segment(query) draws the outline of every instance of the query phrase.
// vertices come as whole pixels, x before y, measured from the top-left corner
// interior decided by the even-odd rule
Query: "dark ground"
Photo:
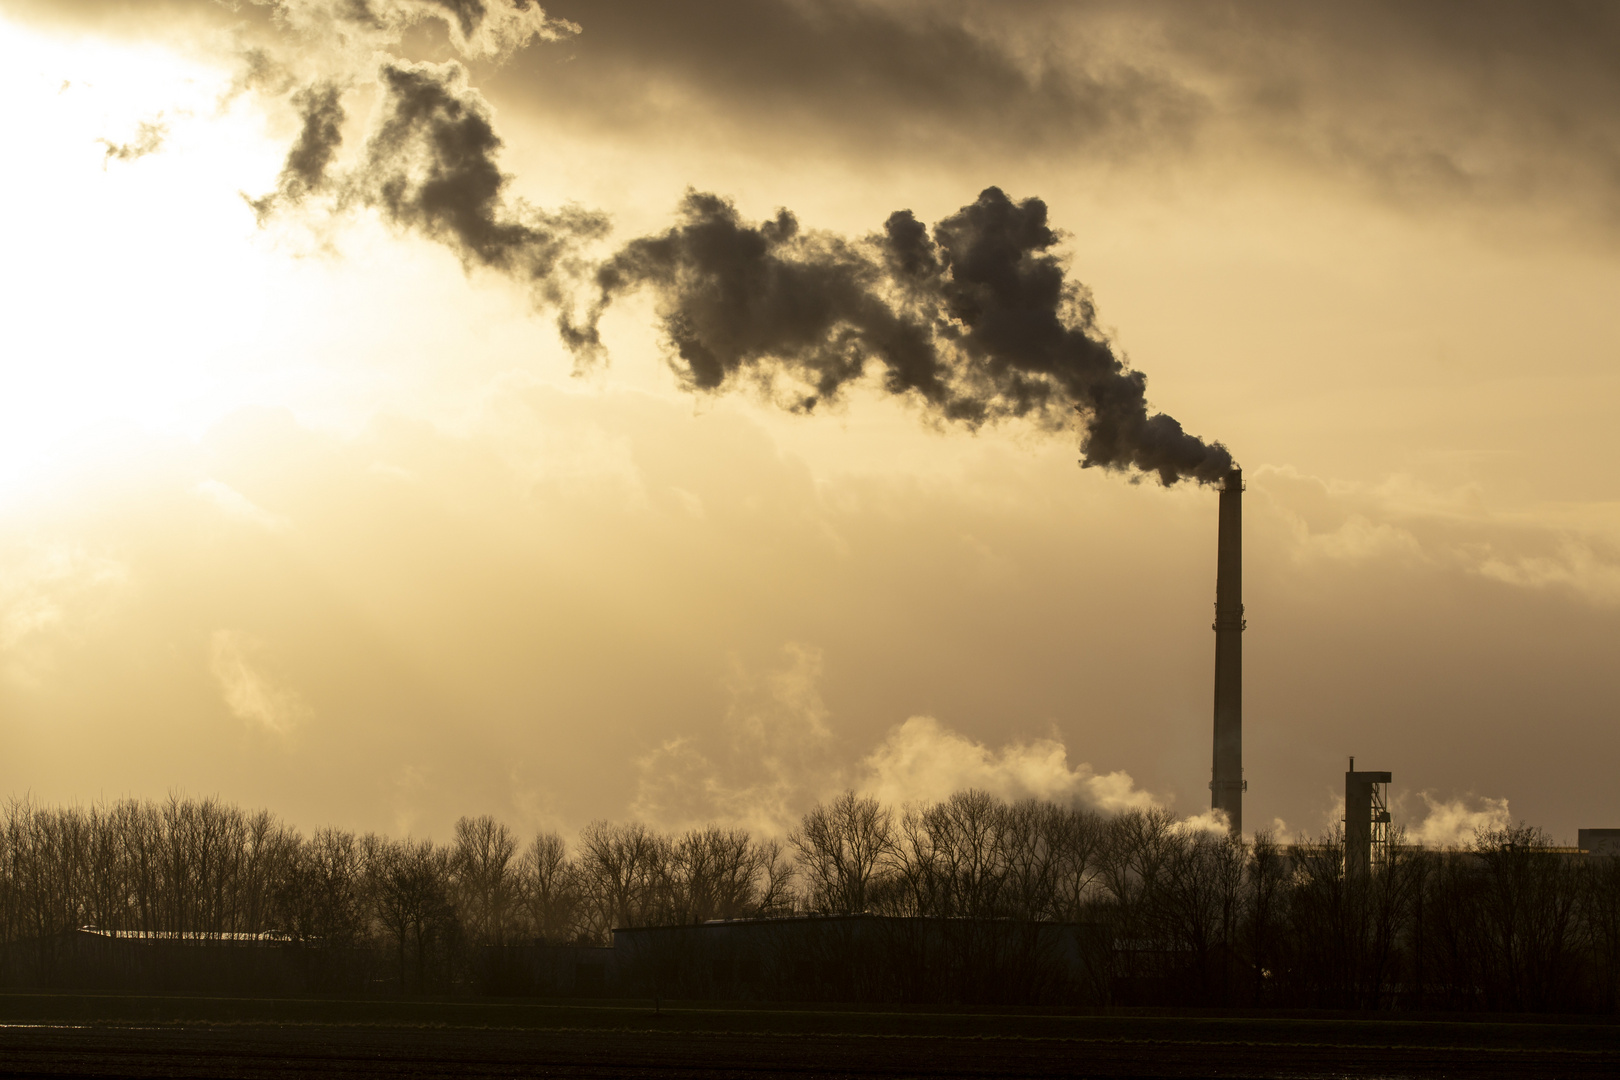
[[[723,1007],[642,1003],[457,1003],[0,994],[0,1077],[802,1077],[1402,1077],[1620,1077],[1620,1025],[1598,1021],[1370,1019],[1360,1015],[1065,1014],[1052,1012],[897,1011]]]

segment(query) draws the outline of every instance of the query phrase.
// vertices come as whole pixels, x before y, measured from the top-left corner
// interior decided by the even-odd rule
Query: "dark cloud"
[[[1421,5],[1384,0],[1328,5],[1299,5],[1276,0],[1252,0],[1238,4],[1160,8],[1154,20],[1177,69],[1210,85],[1232,127],[1321,169],[1368,181],[1386,195],[1405,200],[1443,198],[1595,200],[1610,214],[1620,213],[1620,69],[1612,60],[1620,46],[1620,9],[1613,4],[1571,0],[1526,4],[1494,0],[1439,0]]]
[[[546,18],[535,5],[491,0],[271,0],[228,8],[211,0],[158,0],[135,6],[119,0],[18,0],[7,9],[24,19],[70,21],[125,33],[154,33],[189,19],[269,28],[268,13],[283,12],[282,27],[344,27],[340,36],[374,32],[389,43],[424,22],[444,25],[449,41],[418,33],[407,39],[420,57],[503,55],[512,62],[478,74],[479,85],[502,103],[521,102],[581,131],[638,139],[665,131],[724,147],[743,141],[772,154],[843,155],[867,167],[924,162],[977,171],[996,161],[1084,169],[1129,162],[1169,176],[1216,161],[1253,171],[1284,167],[1350,184],[1405,207],[1497,210],[1520,203],[1612,227],[1620,218],[1620,7],[1595,0],[1435,0],[1421,5],[1392,0],[1306,5],[1276,0],[1191,5],[1157,0],[630,0],[556,0]],[[536,36],[568,38],[559,48],[511,50]],[[326,43],[306,34],[305,48]]]
[[[1371,0],[1321,6],[1262,0],[1217,4],[1083,0],[945,0],[924,5],[880,0],[559,0],[551,9],[581,24],[566,61],[534,51],[481,81],[501,101],[520,101],[583,130],[686,131],[723,145],[741,140],[779,152],[846,155],[867,166],[925,161],[977,168],[1007,155],[1083,169],[1129,162],[1164,170],[1222,160],[1246,168],[1287,167],[1349,183],[1406,206],[1501,206],[1519,201],[1620,217],[1620,6],[1580,0],[1541,3]]]
[[[580,25],[581,34],[567,42],[568,62],[543,52],[522,55],[483,82],[492,94],[519,99],[585,126],[608,123],[638,130],[655,129],[695,114],[724,133],[744,129],[751,138],[805,145],[810,139],[881,154],[1109,146],[1114,153],[1189,140],[1205,107],[1200,93],[1151,65],[1098,51],[1067,54],[1029,16],[1051,23],[1041,12],[973,11],[958,3],[907,5],[841,0],[562,0],[548,9]]]
[[[1164,483],[1218,480],[1233,464],[1225,448],[1189,436],[1172,417],[1148,411],[1145,375],[1127,368],[1099,333],[1088,293],[1069,279],[1051,248],[1059,241],[1038,198],[1015,202],[994,187],[929,231],[907,210],[890,216],[883,234],[858,243],[821,233],[805,233],[787,210],[761,225],[744,223],[732,204],[712,194],[688,193],[677,227],[632,241],[601,268],[599,314],[617,295],[643,287],[653,291],[681,382],[695,391],[721,391],[748,379],[779,389],[783,379],[796,388],[787,404],[804,412],[837,399],[852,384],[872,372],[886,392],[919,401],[934,418],[971,427],[1003,418],[1027,418],[1049,429],[1065,426],[1072,408],[1082,416],[1084,465],[1152,472]],[[589,355],[598,347],[593,327],[567,328],[571,341]]]

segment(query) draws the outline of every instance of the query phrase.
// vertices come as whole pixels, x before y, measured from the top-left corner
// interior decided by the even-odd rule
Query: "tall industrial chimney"
[[[1242,600],[1242,527],[1241,496],[1243,488],[1241,469],[1232,469],[1225,477],[1219,500],[1218,554],[1216,612],[1213,628],[1216,632],[1212,788],[1212,809],[1225,812],[1232,835],[1242,834],[1242,801],[1245,788],[1242,763],[1242,635],[1246,625]]]

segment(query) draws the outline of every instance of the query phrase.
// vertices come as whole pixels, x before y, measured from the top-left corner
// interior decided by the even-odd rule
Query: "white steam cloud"
[[[785,665],[760,676],[738,668],[728,687],[732,696],[719,749],[709,751],[687,736],[670,739],[637,760],[640,784],[630,812],[637,818],[674,829],[712,823],[744,827],[766,836],[783,836],[814,803],[849,787],[896,807],[908,802],[941,800],[970,787],[1007,800],[1036,798],[1113,813],[1163,805],[1122,770],[1099,775],[1087,763],[1070,763],[1065,743],[1054,737],[1014,742],[995,749],[954,731],[933,717],[917,716],[900,723],[851,768],[835,763],[835,741],[819,689],[823,659],[819,649],[790,643],[784,650]],[[1226,830],[1225,821],[1205,814],[1182,823],[1184,828]]]
[[[1428,813],[1422,822],[1408,834],[1410,839],[1430,848],[1462,847],[1472,843],[1478,831],[1503,829],[1512,823],[1507,799],[1483,797],[1473,800],[1477,805],[1471,805],[1468,797],[1442,801],[1423,790],[1420,795],[1427,807]]]
[[[691,827],[713,822],[743,827],[764,835],[782,835],[795,824],[800,813],[829,789],[831,734],[826,724],[827,710],[819,692],[822,658],[821,650],[792,643],[785,647],[786,666],[756,677],[737,664],[728,687],[732,699],[723,730],[726,751],[707,755],[690,737],[673,738],[638,760],[639,792],[630,810],[635,817],[671,828]]]
[[[1130,775],[1122,771],[1097,775],[1086,762],[1070,765],[1065,744],[1055,737],[1012,743],[995,750],[947,728],[933,717],[912,717],[891,731],[883,743],[863,760],[860,788],[883,801],[896,805],[912,801],[937,801],[966,788],[978,789],[1007,800],[1035,798],[1112,812],[1149,808],[1160,804],[1154,796],[1136,787]]]
[[[264,670],[265,643],[250,635],[237,630],[219,629],[211,637],[211,670],[219,686],[224,703],[232,715],[251,726],[278,736],[289,736],[299,725],[313,716],[313,710],[296,690],[281,684]]]

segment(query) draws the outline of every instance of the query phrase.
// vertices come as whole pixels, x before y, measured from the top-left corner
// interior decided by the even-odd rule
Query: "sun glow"
[[[0,491],[13,486],[38,464],[91,430],[132,425],[155,431],[192,431],[242,398],[250,380],[241,347],[267,319],[263,293],[243,284],[264,278],[264,261],[249,242],[253,219],[234,192],[275,174],[275,149],[241,101],[229,102],[230,73],[154,48],[117,47],[91,40],[61,41],[0,22],[0,84],[12,106],[13,139],[35,152],[0,175],[0,192],[9,206],[27,209],[9,218],[3,291],[6,301],[5,357],[0,379]]]
[[[0,283],[5,327],[0,363],[0,504],[48,473],[50,462],[78,458],[124,431],[195,439],[225,415],[247,406],[286,406],[306,422],[352,430],[380,408],[406,408],[443,400],[446,371],[462,390],[535,355],[534,326],[523,298],[468,280],[451,256],[427,243],[400,238],[363,216],[322,237],[291,223],[260,229],[244,197],[272,189],[294,121],[235,88],[228,55],[214,63],[161,48],[52,37],[0,21],[0,88],[11,103],[12,145],[31,147],[31,155],[0,174],[0,195],[10,207]],[[441,302],[448,293],[458,297],[449,316]]]

